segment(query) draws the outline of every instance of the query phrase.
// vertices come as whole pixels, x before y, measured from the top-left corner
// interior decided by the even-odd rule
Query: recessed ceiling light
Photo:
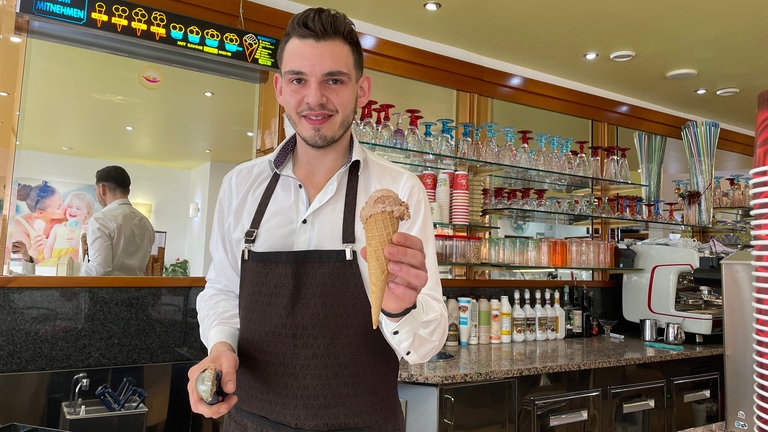
[[[730,87],[728,88],[722,88],[717,90],[716,93],[719,96],[730,96],[738,94],[740,92],[740,88]]]
[[[206,153],[210,153],[213,152],[209,149],[206,149],[205,152]]]
[[[74,148],[69,146],[63,146],[62,145],[61,150],[66,151],[70,151],[74,150]]]
[[[673,70],[666,73],[666,78],[672,80],[680,80],[693,78],[697,76],[698,74],[697,70],[693,69],[676,69],[678,70]]]
[[[441,4],[439,2],[433,1],[429,1],[425,3],[424,3],[423,7],[429,11],[436,11],[441,8]]]
[[[250,137],[254,136],[254,132],[250,131],[249,131],[245,133],[247,134],[246,135]]]
[[[4,91],[0,91],[0,96],[5,97],[3,96],[8,96],[9,94],[8,92]]]
[[[22,38],[18,36],[14,35],[13,35],[11,36],[10,36],[9,40],[14,43],[20,43],[22,40]]]
[[[622,51],[617,51],[610,54],[610,58],[615,61],[621,62],[626,61],[628,61],[634,58],[636,54],[634,51],[628,50],[620,50]]]
[[[129,126],[125,126],[125,129],[128,131],[132,131],[134,129],[133,126],[127,125]]]
[[[210,91],[207,91],[203,92],[203,95],[207,97],[211,97],[215,94],[214,93]]]
[[[705,88],[700,88],[695,90],[695,93],[701,95],[705,94],[709,91]]]
[[[587,60],[595,60],[599,55],[597,52],[591,51],[584,54],[583,53],[583,57]]]

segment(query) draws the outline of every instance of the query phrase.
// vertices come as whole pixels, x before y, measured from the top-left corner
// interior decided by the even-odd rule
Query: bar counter
[[[574,338],[548,341],[485,345],[472,345],[461,347],[444,347],[444,351],[453,354],[456,358],[449,360],[429,362],[411,365],[404,361],[400,362],[400,383],[426,384],[435,385],[492,381],[515,377],[548,373],[600,368],[711,356],[724,355],[723,345],[702,345],[686,344],[681,352],[649,347],[637,337],[627,336],[622,340],[600,336],[588,338]]]

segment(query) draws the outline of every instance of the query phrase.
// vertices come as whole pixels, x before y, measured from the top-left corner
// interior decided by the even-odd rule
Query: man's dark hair
[[[346,43],[352,51],[355,70],[357,80],[363,75],[363,51],[354,23],[343,13],[330,8],[309,8],[292,17],[278,46],[277,56],[278,66],[281,66],[285,47],[290,40],[294,38],[311,40],[317,42],[339,40]]]
[[[119,192],[126,195],[130,192],[131,180],[129,175],[125,169],[119,166],[108,166],[101,169],[96,172],[96,184],[104,183],[111,192]]]

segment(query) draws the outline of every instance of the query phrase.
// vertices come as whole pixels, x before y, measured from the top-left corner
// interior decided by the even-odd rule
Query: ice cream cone
[[[399,198],[395,192],[387,189],[381,189],[374,192],[361,210],[360,217],[364,225],[366,243],[372,324],[374,329],[378,328],[380,311],[389,276],[387,268],[388,261],[384,256],[384,248],[392,243],[393,236],[398,230],[400,221],[409,219],[408,205]]]
[[[376,329],[378,325],[383,297],[389,277],[387,267],[388,261],[384,256],[383,250],[387,245],[391,244],[393,235],[397,232],[399,224],[399,219],[395,217],[392,213],[386,212],[373,215],[369,217],[364,226],[366,239],[369,285],[370,291],[371,313],[373,328]]]

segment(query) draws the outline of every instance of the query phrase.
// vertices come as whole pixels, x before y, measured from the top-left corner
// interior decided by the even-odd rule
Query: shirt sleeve
[[[107,226],[108,220],[94,216],[88,223],[87,228],[88,255],[89,259],[82,270],[82,274],[88,276],[101,276],[110,274],[112,270],[113,260],[113,231]]]
[[[403,193],[410,207],[411,219],[408,224],[403,224],[401,230],[421,238],[423,242],[429,280],[417,298],[417,308],[397,322],[392,322],[381,314],[380,319],[380,327],[383,334],[400,358],[403,358],[410,363],[421,363],[428,360],[441,349],[445,342],[448,329],[447,311],[442,298],[442,290],[435,248],[434,232],[428,200],[424,189],[414,176]]]
[[[197,298],[197,309],[201,340],[209,351],[217,342],[226,342],[237,350],[240,324],[239,315],[239,303],[240,257],[238,252],[242,251],[243,233],[237,236],[233,213],[229,210],[235,199],[234,183],[231,172],[223,181],[214,213],[209,249],[213,259],[206,278],[206,286]]]

